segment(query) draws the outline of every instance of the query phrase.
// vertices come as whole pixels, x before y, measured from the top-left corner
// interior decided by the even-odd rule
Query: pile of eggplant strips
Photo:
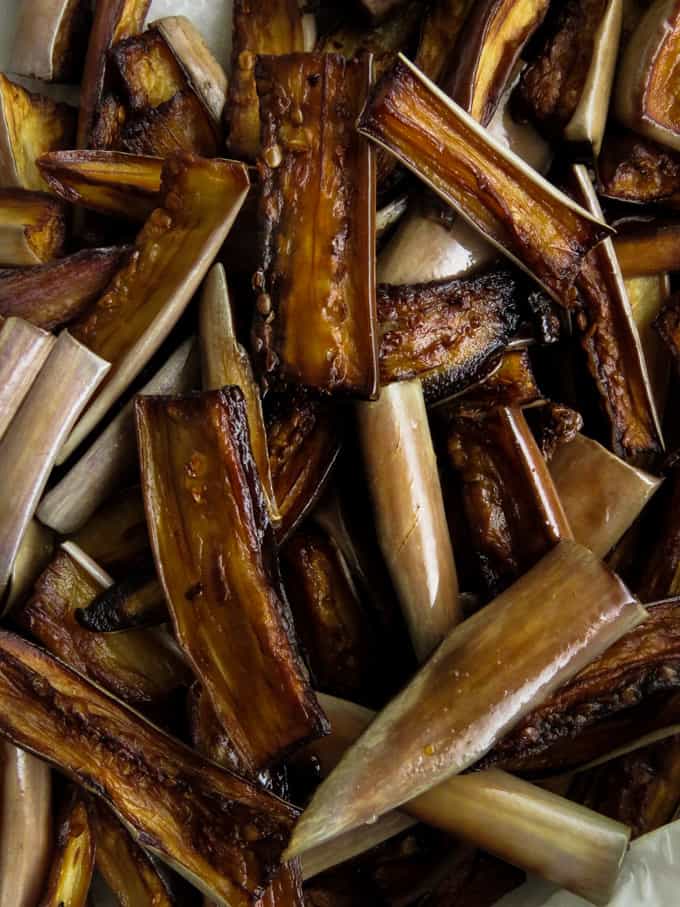
[[[0,907],[491,907],[531,876],[605,906],[614,895],[630,842],[680,815],[680,0],[233,0],[217,0],[232,31],[230,66],[209,50],[220,43],[183,15],[155,19],[148,0],[23,0],[0,97]]]

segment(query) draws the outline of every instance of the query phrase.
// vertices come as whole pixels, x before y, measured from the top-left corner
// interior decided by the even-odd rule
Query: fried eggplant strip
[[[496,406],[524,407],[539,400],[542,396],[534,375],[529,355],[526,349],[505,351],[497,368],[478,385],[468,389],[459,397],[459,403],[465,407],[487,409]]]
[[[150,626],[156,626],[167,621],[168,617],[166,601],[163,590],[155,575],[146,574],[130,576],[100,593],[89,605],[76,609],[75,616],[81,626],[96,633],[108,633]]]
[[[493,137],[447,97],[401,54],[400,59],[382,79],[361,115],[358,126],[359,131],[390,151],[502,251],[539,281],[558,302],[567,303],[566,294],[576,277],[585,256],[608,232],[607,226],[568,199],[513,153],[500,145]]]
[[[90,147],[92,131],[99,108],[105,83],[108,50],[119,41],[142,30],[151,0],[110,0],[110,2],[100,3],[96,7],[84,65],[77,132],[77,148],[84,149]]]
[[[4,434],[37,377],[49,354],[55,340],[53,336],[18,318],[12,317],[0,323],[0,440]]]
[[[39,158],[37,164],[51,191],[65,201],[107,214],[144,221],[160,203],[162,160],[148,156],[133,155],[115,151],[65,151],[46,154]]]
[[[654,276],[666,272],[676,270],[680,256],[680,222],[656,220],[625,232],[621,231],[614,241],[615,252],[624,278],[649,275]]]
[[[0,315],[7,317],[16,316],[30,322],[43,330],[54,330],[81,315],[102,293],[122,266],[129,252],[129,247],[113,247],[98,249],[87,249],[42,265],[17,269],[0,269]]]
[[[421,380],[427,400],[431,402],[460,392],[468,385],[485,376],[516,331],[519,324],[519,286],[510,272],[492,271],[480,276],[418,284],[399,285],[381,284],[378,288],[378,313],[381,337],[379,354],[380,360],[381,384],[417,377]]]
[[[2,632],[0,636],[0,691],[5,706],[0,721],[0,734],[52,763],[111,806],[139,843],[175,868],[209,896],[231,907],[249,907],[262,893],[279,861],[297,811],[280,799],[208,761],[163,732],[62,663],[13,634]]]
[[[40,907],[86,907],[95,861],[95,841],[85,796],[73,787],[60,815],[56,839],[56,846],[46,890],[40,902]]]
[[[59,256],[63,248],[65,237],[64,209],[61,203],[49,195],[20,189],[0,189],[0,266],[17,267],[42,264]]]
[[[618,578],[585,548],[564,540],[495,601],[452,630],[437,651],[406,688],[382,711],[322,784],[295,829],[286,855],[297,855],[398,806],[475,763],[534,707],[575,675],[645,617],[645,613]],[[505,655],[499,665],[499,646]]]
[[[663,508],[659,516],[658,536],[647,559],[637,586],[637,590],[643,601],[651,601],[668,596],[680,594],[680,471],[675,467],[667,481]]]
[[[45,153],[72,145],[75,129],[75,110],[65,104],[57,103],[49,98],[30,92],[18,84],[12,82],[0,73],[0,186],[44,191],[47,187],[36,164],[36,159]]]
[[[473,5],[472,0],[435,0],[430,4],[423,22],[419,45],[415,61],[417,66],[434,82],[439,84],[446,72],[452,49],[456,47],[456,43],[469,11]]]
[[[109,379],[73,431],[60,455],[60,462],[64,461],[99,422],[164,341],[196,291],[231,227],[248,191],[249,181],[244,165],[222,160],[209,161],[192,155],[176,155],[165,162],[163,172],[163,205],[152,213],[138,237],[130,262],[119,271],[109,289],[73,327],[74,336],[99,355],[114,363]]]
[[[233,4],[232,69],[225,112],[228,134],[227,144],[229,151],[234,157],[254,161],[260,149],[260,109],[254,71],[257,55],[270,54],[280,55],[300,52],[306,49],[302,14],[298,0],[236,0]]]
[[[487,413],[476,411],[454,411],[446,429],[448,460],[459,479],[465,512],[482,581],[487,592],[497,594],[533,565],[561,539],[574,537],[551,475],[521,410],[499,407]]]
[[[372,399],[378,390],[377,316],[375,298],[375,177],[374,150],[352,127],[370,86],[370,60],[347,61],[333,54],[307,54],[282,57],[260,57],[255,69],[262,121],[263,171],[260,216],[262,229],[261,264],[253,280],[257,295],[252,341],[264,376],[275,374],[289,380],[330,392],[347,392]]]
[[[628,464],[588,437],[578,434],[574,439],[558,448],[549,465],[550,472],[576,540],[589,548],[599,557],[604,558],[634,522],[661,484],[662,480]]]
[[[673,207],[680,207],[680,154],[630,132],[619,131],[607,134],[598,162],[598,193],[609,198],[642,204],[659,203]]]
[[[82,65],[81,51],[85,51],[87,33],[91,19],[90,7],[86,0],[21,0],[19,18],[13,44],[9,69],[20,75],[51,82],[67,82],[76,78]]]
[[[294,642],[290,614],[278,573],[273,535],[248,438],[247,413],[241,390],[233,387],[184,398],[139,397],[136,402],[137,427],[147,516],[157,570],[166,594],[177,637],[207,692],[219,718],[252,775],[309,738],[325,731],[325,720],[312,691]]]
[[[86,349],[66,332],[62,332],[0,444],[0,513],[0,596],[7,586],[22,538],[35,511],[63,441],[108,369],[108,363]]]

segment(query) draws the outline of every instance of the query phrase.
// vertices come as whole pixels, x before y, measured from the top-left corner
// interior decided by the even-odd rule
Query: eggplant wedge
[[[620,231],[613,243],[622,273],[625,278],[644,276],[654,276],[667,272],[676,270],[680,254],[680,222],[655,219],[653,222],[648,222],[633,226],[629,229]]]
[[[109,54],[109,63],[123,92],[127,111],[136,112],[158,107],[186,88],[187,84],[182,70],[160,33],[155,28],[149,28],[142,33],[125,39],[113,46]]]
[[[555,6],[548,15],[543,32],[544,38],[536,56],[522,74],[516,97],[518,109],[552,138],[562,137],[579,144],[589,144],[597,157],[601,147],[613,83],[622,24],[622,1],[618,0],[570,0]]]
[[[45,153],[67,147],[73,143],[75,132],[75,110],[67,105],[28,91],[20,85],[12,82],[0,73],[0,187],[44,191],[47,187],[36,165],[36,159]]]
[[[18,318],[12,317],[0,323],[0,439],[2,438],[44,364],[54,343],[53,336]]]
[[[569,304],[568,293],[588,252],[609,233],[607,226],[567,198],[512,152],[505,148],[464,111],[454,103],[401,54],[399,61],[384,75],[359,119],[359,131],[391,152],[512,260],[533,276],[559,302]]]
[[[541,24],[548,10],[549,0],[484,0],[474,6],[473,12],[468,16],[458,38],[458,58],[453,66],[453,72],[445,77],[444,89],[451,98],[483,126],[488,125],[497,107],[511,74],[526,43]]]
[[[247,413],[241,390],[232,387],[191,397],[139,397],[136,402],[137,430],[147,517],[158,574],[165,591],[178,640],[206,690],[218,716],[252,775],[306,740],[325,731],[325,722],[295,645],[289,608],[280,581],[272,531],[248,438]]]
[[[601,726],[606,730],[609,719],[624,716],[640,704],[652,703],[654,694],[676,692],[680,683],[680,599],[671,599],[646,606],[648,617],[642,626],[631,629],[604,653],[527,715],[481,762],[479,767],[494,766],[522,774],[533,774],[547,771],[553,774],[584,764],[612,750],[613,737],[607,732],[601,740],[596,736],[589,740],[587,736]],[[652,718],[653,710],[646,708],[646,719]],[[633,723],[629,732],[639,737]]]
[[[291,392],[277,396],[270,395],[265,416],[268,448],[274,495],[281,521],[276,530],[277,540],[280,544],[286,539],[318,500],[326,486],[341,447],[342,433],[337,412],[326,402],[304,394]]]
[[[640,204],[660,204],[674,208],[680,207],[680,154],[629,131],[615,131],[606,135],[598,163],[598,193],[611,199]]]
[[[90,604],[76,609],[75,616],[81,626],[95,633],[115,633],[126,630],[159,625],[168,621],[166,601],[162,587],[154,574],[143,573],[139,575],[132,575],[102,591]]]
[[[18,267],[41,264],[52,260],[61,254],[65,240],[65,220],[63,204],[47,194],[18,189],[0,189],[0,266],[9,267]]]
[[[91,10],[86,0],[22,0],[19,9],[19,17],[13,44],[9,69],[16,74],[49,82],[75,82],[79,74],[87,42],[87,35],[91,22]]]
[[[655,0],[644,13],[623,54],[616,86],[615,107],[616,113],[621,122],[638,132],[675,150],[680,150],[680,107],[678,101],[680,85],[676,63],[680,42],[680,10],[674,0]]]
[[[14,634],[4,632],[0,634],[0,690],[5,706],[0,724],[0,734],[53,764],[90,791],[105,800],[140,844],[176,869],[211,898],[234,907],[249,907],[263,892],[279,862],[297,812],[292,806],[249,782],[207,760],[157,728],[67,666]]]
[[[93,129],[99,110],[105,85],[108,53],[112,46],[125,38],[139,33],[142,29],[150,4],[150,0],[113,0],[111,2],[98,5],[95,11],[84,65],[76,141],[78,149],[86,149],[90,147]]]
[[[527,406],[540,400],[542,395],[535,378],[529,354],[526,349],[505,351],[496,369],[478,385],[474,385],[466,390],[458,399],[459,404],[467,408],[489,409],[498,406],[505,406],[519,408]]]
[[[236,158],[254,161],[260,149],[260,110],[255,78],[255,64],[257,55],[271,54],[280,55],[301,52],[306,50],[302,11],[297,0],[236,0],[233,4],[232,67],[225,116],[228,136],[227,145],[230,154]]]
[[[534,707],[553,693],[644,618],[645,613],[618,578],[591,553],[574,542],[562,541],[525,575],[487,607],[452,630],[441,646],[406,688],[376,718],[317,791],[293,833],[286,856],[298,855],[404,803],[477,762]],[[504,658],[499,665],[499,646],[503,646]]]
[[[257,295],[251,342],[264,377],[279,377],[330,392],[346,392],[373,399],[378,389],[378,334],[375,289],[375,179],[374,150],[351,128],[368,93],[371,77],[370,60],[346,61],[335,54],[309,54],[259,58],[255,69],[262,122],[262,172],[260,214],[262,240],[259,267],[252,281]]]
[[[164,341],[196,291],[228,233],[247,194],[249,181],[244,165],[222,160],[209,161],[192,155],[177,155],[164,162],[162,205],[150,215],[138,237],[129,263],[119,271],[109,289],[72,328],[74,337],[114,365],[108,380],[71,435],[60,455],[60,462],[64,461],[99,422]]]
[[[63,441],[108,370],[108,364],[81,345],[66,332],[62,333],[52,348],[45,363],[0,443],[0,462],[4,465],[0,475],[0,597],[4,592],[10,580],[23,536],[36,510]]]
[[[133,155],[112,151],[66,151],[45,154],[37,162],[40,171],[52,192],[67,202],[100,212],[133,220],[145,221],[160,202],[162,160],[149,156]]]
[[[434,0],[429,6],[423,21],[419,45],[415,61],[419,69],[434,82],[439,84],[446,73],[451,55],[469,12],[473,6],[472,0]]]
[[[624,535],[659,488],[662,480],[623,461],[595,441],[578,433],[573,440],[559,447],[551,460],[549,468],[557,492],[576,540],[589,548],[598,556],[604,558]]]
[[[397,380],[420,378],[428,402],[457,394],[489,372],[516,331],[520,320],[519,305],[520,287],[511,273],[506,271],[493,271],[481,276],[400,286],[381,284],[378,288],[378,314],[381,334],[379,354],[381,385]]]
[[[560,540],[573,538],[571,528],[547,466],[521,410],[500,407],[489,412],[455,410],[446,427],[448,462],[458,478],[470,537],[482,584],[487,593],[496,595],[532,566]]]
[[[72,788],[58,821],[55,851],[45,893],[40,902],[40,907],[86,907],[95,863],[95,841],[85,796],[75,788]]]
[[[101,506],[76,533],[70,536],[69,540],[84,552],[102,568],[116,577],[125,576],[127,572],[148,569],[151,562],[151,551],[141,490],[139,486],[132,486],[116,493]]]
[[[130,251],[129,247],[113,247],[100,249],[87,249],[42,265],[17,269],[0,269],[0,315],[7,317],[15,316],[30,322],[37,327],[47,331],[51,331],[66,324],[79,316],[102,294],[117,272],[123,265]]]
[[[527,410],[525,415],[539,448],[546,462],[550,463],[559,449],[577,438],[583,426],[583,419],[579,413],[567,406],[547,400],[539,405]]]
[[[133,630],[115,635],[90,632],[82,627],[77,618],[77,611],[90,605],[112,581],[78,549],[67,544],[67,550],[60,549],[38,580],[28,601],[12,611],[17,623],[50,652],[130,705],[140,708],[165,703],[175,691],[187,687],[190,682],[189,672],[174,648],[162,634],[147,630]]]

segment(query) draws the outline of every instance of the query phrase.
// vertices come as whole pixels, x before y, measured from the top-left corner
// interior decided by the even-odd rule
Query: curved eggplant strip
[[[2,805],[0,813],[0,907],[35,907],[43,889],[49,868],[52,848],[51,769],[47,764],[28,753],[4,741],[0,745],[0,770],[2,790]]]
[[[140,844],[169,864],[208,895],[233,907],[251,907],[278,866],[296,814],[294,807],[245,780],[217,766],[168,735],[56,659],[12,633],[0,632],[0,692],[4,705],[0,723],[1,735],[52,763],[92,793],[102,798],[116,813]]]
[[[123,576],[129,571],[148,569],[151,558],[151,551],[145,516],[143,500],[139,486],[134,486],[117,493],[102,505],[78,531],[71,536],[69,540],[84,551],[90,558],[115,577]]]
[[[409,685],[382,711],[319,788],[295,829],[286,856],[298,855],[404,803],[477,762],[538,704],[556,691],[646,617],[645,613],[618,578],[586,549],[570,541],[563,541],[491,604],[454,629]],[[499,646],[506,654],[499,665]]]
[[[551,462],[557,451],[577,438],[583,426],[583,419],[579,413],[565,405],[548,400],[539,405],[526,409],[524,413],[541,452],[547,463]]]
[[[399,285],[381,284],[378,288],[378,313],[381,335],[380,354],[381,385],[416,377],[420,379],[428,402],[455,395],[487,373],[516,331],[519,324],[519,285],[509,272],[493,271],[481,276],[419,284]]]
[[[446,96],[401,54],[398,63],[384,76],[361,114],[358,125],[359,131],[391,152],[512,260],[537,279],[558,302],[569,305],[568,293],[588,252],[610,232],[610,228],[571,201],[500,143]]]
[[[243,394],[235,386],[190,397],[138,397],[136,403],[137,431],[147,518],[156,566],[166,596],[178,640],[207,693],[224,727],[252,775],[325,729],[325,720],[311,689],[293,637],[290,613],[278,572],[274,539],[248,438],[247,417]]]
[[[608,198],[639,204],[658,204],[675,208],[680,206],[680,154],[631,132],[621,130],[607,133],[598,162],[598,193]]]
[[[17,27],[12,48],[9,70],[23,76],[51,82],[74,83],[79,75],[87,44],[87,36],[91,21],[91,9],[86,0],[22,0]]]
[[[60,815],[56,839],[56,846],[46,890],[40,902],[40,907],[86,907],[95,863],[95,841],[87,804],[82,792],[72,787]]]
[[[101,592],[91,603],[79,608],[75,611],[75,618],[82,627],[95,633],[109,633],[160,625],[168,620],[167,606],[163,590],[155,575],[145,575],[128,577]]]

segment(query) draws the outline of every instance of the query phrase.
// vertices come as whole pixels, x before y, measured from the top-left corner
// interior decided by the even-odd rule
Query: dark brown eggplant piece
[[[92,20],[90,4],[85,0],[22,0],[19,10],[19,16],[12,49],[9,70],[23,76],[53,82],[76,82],[80,73],[87,43],[87,36]]]
[[[84,66],[77,133],[77,148],[84,149],[90,147],[91,135],[102,97],[105,84],[108,51],[114,44],[127,37],[139,33],[142,29],[151,0],[110,0],[110,2],[98,4],[95,13]]]
[[[569,525],[546,464],[521,410],[499,407],[488,412],[455,410],[446,428],[448,463],[458,477],[472,547],[482,585],[488,595],[496,595],[532,566],[562,538],[573,538]]]
[[[95,841],[87,804],[84,795],[74,787],[70,791],[59,818],[56,839],[56,845],[46,889],[40,902],[40,907],[86,907],[95,861]]]
[[[257,55],[270,54],[282,55],[306,50],[303,23],[303,16],[297,0],[236,0],[233,4],[232,67],[225,112],[228,135],[227,146],[230,154],[237,158],[254,161],[260,149],[260,111],[254,71]]]
[[[341,447],[342,433],[339,413],[328,402],[300,393],[289,393],[266,399],[265,413],[270,464],[275,498],[282,521],[276,531],[277,542],[281,544],[305,516],[323,492]]]
[[[261,237],[260,264],[252,283],[258,293],[251,340],[263,377],[279,377],[330,392],[346,392],[373,399],[378,389],[378,333],[375,294],[375,156],[372,147],[352,129],[369,89],[371,77],[370,59],[347,61],[335,54],[303,54],[280,57],[260,57],[255,69],[262,121]]]
[[[479,385],[471,387],[461,395],[458,402],[468,408],[492,408],[498,406],[523,407],[540,400],[542,395],[535,378],[529,354],[526,349],[505,351],[498,366]]]
[[[115,577],[123,577],[130,571],[136,571],[149,568],[151,560],[151,551],[145,516],[143,501],[139,485],[122,490],[101,506],[78,532],[70,536],[70,540],[80,548],[99,565]]]
[[[218,148],[216,135],[201,103],[192,91],[182,90],[157,107],[147,108],[137,114],[126,117],[114,149],[136,155],[147,155],[163,158],[177,152],[191,152],[208,158],[217,156]]]
[[[433,0],[424,18],[419,45],[415,61],[417,66],[434,82],[439,84],[444,76],[454,48],[469,11],[473,6],[472,0]]]
[[[366,700],[367,690],[370,699],[370,687],[376,655],[370,626],[343,557],[326,533],[312,524],[308,524],[293,535],[281,550],[282,573],[302,648],[307,657],[316,690],[362,702]]]
[[[454,904],[458,907],[492,907],[504,896],[522,884],[526,873],[486,853],[465,847],[455,850],[450,866],[443,876],[433,882],[433,890],[419,903],[417,907],[449,907]]]
[[[187,83],[181,68],[157,29],[149,28],[141,34],[132,36],[114,45],[109,53],[108,59],[112,74],[124,93],[127,110],[138,111],[157,107],[171,99],[176,93],[185,89]]]
[[[540,451],[546,462],[550,462],[557,451],[564,445],[574,440],[583,426],[583,420],[580,413],[563,404],[548,400],[541,405],[533,407],[527,409],[524,414],[537,442]]]
[[[598,161],[598,193],[612,199],[642,204],[659,203],[675,208],[680,206],[680,154],[626,130],[607,132]]]
[[[680,222],[657,219],[637,224],[628,229],[621,229],[614,242],[615,250],[624,278],[648,275],[653,276],[665,272],[677,270],[680,259]]]
[[[90,798],[88,809],[96,846],[96,867],[121,907],[174,907],[175,900],[166,882],[147,853],[141,848],[111,810],[96,798]]]
[[[405,4],[406,0],[360,0],[361,5],[374,19],[379,19],[397,10]]]
[[[93,633],[83,628],[76,619],[76,610],[87,607],[102,591],[104,577],[99,578],[63,549],[57,552],[52,561],[37,581],[31,598],[12,612],[15,621],[50,652],[126,702],[138,708],[164,704],[176,690],[187,687],[190,682],[190,673],[168,639],[155,631],[133,630],[117,635]]]
[[[502,251],[539,281],[559,303],[570,305],[569,291],[589,250],[608,234],[609,228],[567,198],[518,157],[498,143],[488,132],[449,99],[404,57],[400,56],[399,62],[387,72],[374,91],[359,120],[358,127],[362,133],[389,150]]]
[[[675,294],[667,301],[654,322],[654,327],[661,337],[663,341],[675,360],[676,366],[680,367],[680,294]]]
[[[421,380],[427,401],[432,401],[457,394],[489,372],[517,329],[520,318],[519,308],[520,286],[509,271],[493,271],[480,276],[404,286],[381,284],[378,288],[378,313],[381,334],[380,359],[381,384],[417,377]]]
[[[103,97],[91,130],[88,148],[98,151],[109,151],[120,146],[122,129],[127,119],[127,114],[125,106],[122,101],[110,92]]]
[[[26,268],[0,270],[0,315],[5,317],[18,316],[45,330],[53,330],[82,315],[89,305],[101,295],[124,263],[130,251],[130,247],[113,247],[105,249],[88,249],[43,265]]]
[[[165,861],[211,897],[237,907],[248,907],[261,895],[278,865],[296,815],[296,809],[273,795],[209,761],[165,733],[59,661],[12,633],[0,632],[0,691],[4,705],[0,723],[0,734],[56,766],[111,806],[139,843]]]
[[[680,594],[680,470],[676,465],[666,482],[662,511],[657,515],[658,523],[654,530],[657,534],[635,589],[643,601],[651,601],[668,596]]]
[[[597,730],[599,725],[606,729],[609,719],[626,717],[640,703],[653,702],[654,694],[675,692],[680,685],[680,599],[670,599],[647,606],[649,617],[642,625],[630,631],[598,658],[533,711],[479,763],[478,768],[494,766],[522,774],[533,774],[547,771],[554,774],[590,761],[611,751],[613,737],[606,733],[603,739],[594,738],[595,749],[579,747],[579,738]],[[632,727],[633,738],[641,735]]]
[[[130,576],[104,590],[89,604],[76,610],[75,616],[79,624],[86,629],[98,633],[108,633],[159,625],[168,620],[166,601],[162,588],[155,575],[146,574]]]
[[[311,689],[292,634],[292,620],[278,572],[273,532],[249,443],[247,412],[241,390],[232,387],[188,397],[139,397],[136,402],[137,429],[147,517],[158,574],[163,586],[178,639],[208,694],[218,716],[252,775],[326,729],[326,721]]]

